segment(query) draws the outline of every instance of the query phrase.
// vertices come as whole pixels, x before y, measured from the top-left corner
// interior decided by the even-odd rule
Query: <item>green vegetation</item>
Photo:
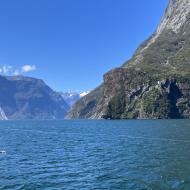
[[[150,118],[169,118],[170,111],[170,103],[168,98],[168,94],[165,91],[155,88],[153,90],[145,94],[141,101],[142,103],[142,107],[143,113],[146,115],[143,117]]]
[[[124,112],[125,108],[125,97],[124,93],[121,92],[117,94],[110,100],[108,107],[107,113],[107,117],[111,119],[120,119],[122,113]]]

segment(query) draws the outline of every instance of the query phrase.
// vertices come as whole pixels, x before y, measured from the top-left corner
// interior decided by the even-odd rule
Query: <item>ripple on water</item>
[[[85,190],[94,189],[100,190],[104,189],[123,190],[137,190],[141,189],[146,190],[190,190],[190,143],[189,139],[190,133],[190,125],[183,121],[52,121],[34,122],[30,121],[22,122],[18,122],[0,123],[0,130],[1,134],[0,141],[1,148],[0,153],[0,189],[7,190],[34,189],[54,190],[58,189],[75,190],[81,189]]]

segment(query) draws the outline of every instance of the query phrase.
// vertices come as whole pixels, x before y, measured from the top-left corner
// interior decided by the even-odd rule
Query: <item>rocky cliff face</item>
[[[190,118],[190,80],[189,76],[182,76],[184,77],[169,74],[169,75],[154,76],[150,73],[142,71],[129,70],[128,68],[120,68],[112,71],[108,73],[104,76],[104,105],[107,104],[101,115],[102,118],[109,119],[123,119],[128,118],[132,119],[139,118],[177,118]]]
[[[80,100],[71,111],[69,115],[70,118],[100,118],[111,119],[144,118],[190,118],[190,0],[170,0],[164,16],[155,33],[138,48],[133,57],[120,68],[114,69],[104,75],[104,80],[102,87],[101,95],[97,98],[91,93],[84,100],[81,108],[81,102]],[[96,98],[96,103],[89,107],[85,103],[89,101],[90,96],[91,102]],[[86,110],[85,114],[82,110]]]
[[[50,88],[41,80],[33,78],[25,77],[17,76],[19,77],[6,77],[0,76],[0,120],[15,119],[19,120],[20,119],[63,119],[67,112],[69,107],[65,102],[61,96]]]

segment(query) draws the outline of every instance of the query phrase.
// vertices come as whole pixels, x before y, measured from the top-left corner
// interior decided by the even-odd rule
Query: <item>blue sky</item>
[[[120,66],[125,61],[131,57],[138,45],[142,42],[154,32],[167,5],[168,0],[2,0],[0,3],[0,70],[1,74],[20,74],[40,78],[54,89],[60,91],[84,91],[92,89],[101,83],[103,74],[113,68]]]

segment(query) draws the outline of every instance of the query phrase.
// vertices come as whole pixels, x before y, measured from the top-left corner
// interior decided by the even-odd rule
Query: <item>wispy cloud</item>
[[[34,65],[30,65],[26,64],[26,65],[21,66],[21,68],[16,68],[16,70],[13,66],[9,65],[4,65],[1,67],[0,68],[0,74],[5,75],[14,75],[16,76],[28,73],[36,70],[36,66]]]
[[[9,65],[2,65],[4,66],[0,67],[0,73],[6,75],[8,75],[12,73],[13,67]]]

